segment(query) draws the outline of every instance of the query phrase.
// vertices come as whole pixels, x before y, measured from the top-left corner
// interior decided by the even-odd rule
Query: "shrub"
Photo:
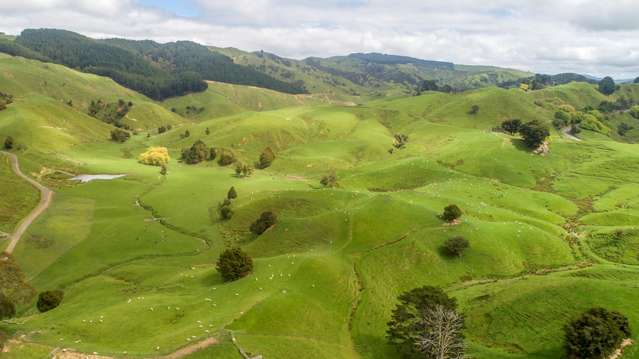
[[[521,121],[518,119],[510,119],[512,120],[507,120],[502,122],[501,127],[504,131],[512,135],[516,134],[519,130],[521,126]]]
[[[460,208],[456,205],[452,204],[445,207],[443,212],[441,216],[442,219],[448,222],[453,222],[458,219],[462,216],[462,212]]]
[[[534,149],[538,148],[546,139],[550,134],[548,128],[536,120],[534,120],[524,124],[520,127],[519,132],[522,136],[523,140],[527,147]]]
[[[258,235],[260,235],[265,232],[268,228],[272,227],[277,221],[277,217],[274,213],[270,211],[265,211],[267,212],[263,212],[257,220],[250,225],[250,231]]]
[[[158,129],[158,134],[161,134],[167,131],[167,130],[165,126],[160,126]]]
[[[221,204],[218,209],[219,215],[221,220],[230,220],[232,217],[234,213],[230,206],[231,205]]]
[[[227,193],[227,199],[231,200],[237,198],[237,193],[234,187],[232,186]]]
[[[603,308],[592,308],[584,313],[578,318],[565,327],[565,348],[570,359],[604,358],[610,356],[621,343],[623,339],[631,336],[631,332],[628,319],[620,313],[607,310]]]
[[[478,105],[473,105],[469,111],[468,113],[471,115],[475,115],[479,112],[480,108]]]
[[[9,319],[13,317],[14,317],[16,312],[14,303],[7,297],[1,292],[0,293],[0,320]]]
[[[205,129],[205,135],[209,135],[210,133],[210,131],[208,127]]]
[[[215,160],[217,156],[217,149],[213,147],[211,147],[209,151],[209,156],[208,160],[211,161]]]
[[[218,272],[220,273],[224,281],[233,281],[244,277],[251,273],[253,269],[253,262],[250,256],[239,248],[232,248],[226,250],[220,254],[216,267]]]
[[[337,178],[335,174],[333,173],[322,177],[322,178],[319,183],[325,187],[337,187],[338,185]]]
[[[38,298],[37,305],[38,310],[43,313],[58,307],[62,300],[64,296],[64,292],[60,290],[55,290],[51,291],[45,291],[40,293]]]
[[[242,163],[237,163],[235,170],[236,176],[241,177],[245,177],[250,176],[253,172],[253,168],[246,164]]]
[[[625,136],[626,133],[634,128],[635,127],[631,126],[624,122],[625,123],[620,123],[617,128],[617,133],[621,136]]]
[[[460,236],[456,236],[445,241],[443,248],[446,254],[452,256],[461,257],[464,251],[469,248],[470,245],[468,240]]]
[[[165,171],[170,158],[168,150],[166,147],[151,147],[139,155],[138,159],[140,163],[148,165],[157,166],[161,166]]]
[[[459,358],[463,352],[463,335],[461,331],[463,327],[463,317],[457,315],[455,331],[449,331],[451,347],[455,347],[455,353],[450,352],[448,356],[438,356],[437,354],[442,348],[437,346],[425,347],[421,346],[422,338],[432,338],[438,334],[433,325],[439,311],[455,314],[457,305],[455,299],[450,297],[440,288],[425,286],[402,293],[398,298],[399,302],[392,312],[391,319],[388,323],[387,336],[388,341],[396,347],[404,357],[413,358]]]
[[[166,176],[167,174],[167,167],[164,165],[162,165],[161,168],[160,173],[162,176]]]
[[[231,164],[235,162],[236,160],[234,155],[231,151],[223,149],[222,149],[218,151],[218,164],[221,166],[226,166]]]
[[[398,149],[401,149],[405,147],[408,141],[408,136],[404,134],[399,133],[394,135],[394,142],[393,146]]]
[[[111,140],[116,142],[123,143],[127,141],[130,137],[130,133],[124,130],[122,130],[118,128],[112,130],[110,134]]]
[[[614,80],[610,77],[605,77],[598,83],[598,88],[601,93],[605,95],[610,95],[615,92],[616,88],[616,86]]]
[[[12,137],[11,136],[7,136],[5,139],[3,147],[5,148],[3,149],[9,150],[13,149],[14,145],[14,141]]]
[[[255,165],[256,168],[260,169],[264,169],[270,167],[272,163],[275,158],[275,154],[274,153],[270,147],[268,147],[264,149],[264,150],[261,154],[259,160]]]
[[[198,140],[188,149],[182,151],[182,161],[188,164],[195,164],[199,163],[208,159],[210,155],[210,151],[208,147],[200,140]]]

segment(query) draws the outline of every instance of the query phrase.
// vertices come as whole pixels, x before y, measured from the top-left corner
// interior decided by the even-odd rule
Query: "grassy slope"
[[[37,314],[31,305],[20,306],[21,319],[0,327],[28,335],[29,340],[51,346],[69,346],[88,352],[141,355],[164,353],[209,335],[228,338],[224,331],[231,329],[244,349],[272,358],[299,356],[311,358],[392,358],[397,356],[384,340],[385,325],[398,293],[422,284],[441,285],[458,297],[469,320],[468,333],[471,354],[478,358],[522,358],[556,354],[562,342],[557,334],[566,320],[593,303],[623,310],[637,327],[639,314],[626,298],[637,296],[635,268],[621,269],[613,263],[633,256],[631,244],[614,255],[590,233],[627,229],[623,237],[632,243],[634,207],[639,159],[633,146],[586,133],[583,142],[576,143],[553,134],[550,155],[544,158],[527,153],[516,138],[486,131],[508,117],[550,121],[556,93],[565,92],[565,101],[578,105],[599,100],[593,89],[578,84],[532,93],[488,88],[459,95],[432,94],[371,103],[361,107],[317,106],[310,105],[259,112],[239,112],[223,118],[216,112],[156,137],[137,136],[124,145],[110,144],[88,130],[107,131],[98,123],[58,145],[66,161],[80,164],[86,171],[129,174],[124,179],[59,188],[52,208],[34,225],[14,255],[37,290],[63,286],[67,295],[62,306],[46,314]],[[168,177],[161,181],[155,168],[141,165],[122,153],[137,154],[149,145],[167,145],[173,156],[197,139],[234,150],[242,161],[253,162],[266,145],[275,149],[278,156],[272,167],[243,180],[232,176],[233,171],[210,162],[192,167],[171,160]],[[255,257],[255,274],[236,282],[223,284],[213,265],[219,252],[228,245],[240,245]],[[445,258],[438,249],[446,238],[463,234],[472,245],[462,259]],[[269,209],[278,213],[279,223],[258,238],[246,230],[260,212]],[[221,223],[214,210],[231,185],[238,191],[233,220]],[[35,145],[48,129],[36,126],[29,127],[4,111],[0,116],[0,130],[32,131]],[[436,216],[446,204],[457,203],[466,211],[462,225],[445,227]],[[573,266],[582,261],[601,263],[585,269],[553,273],[511,283],[509,278],[525,273]],[[37,111],[50,97],[33,95],[12,105],[8,111]],[[406,149],[389,154],[393,133],[404,132],[411,139]],[[335,170],[341,188],[317,189],[320,177]],[[192,356],[212,354],[235,357],[227,338],[223,345]],[[580,246],[568,240],[565,223],[576,223],[581,234]],[[150,213],[134,204],[139,197],[172,227],[153,221]],[[609,216],[619,221],[600,224],[595,216]],[[477,116],[466,114],[474,103],[482,108]],[[187,127],[193,135],[185,140],[178,135]],[[195,98],[170,100],[186,106]],[[520,326],[521,318],[532,318],[529,326]],[[482,279],[498,280],[492,284],[480,285]],[[58,158],[54,151],[40,156]]]

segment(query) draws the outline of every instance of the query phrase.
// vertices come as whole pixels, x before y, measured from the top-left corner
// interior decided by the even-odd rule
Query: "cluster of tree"
[[[270,147],[266,147],[261,154],[258,161],[254,164],[257,169],[265,169],[271,166],[272,163],[275,159],[275,155],[273,151]]]
[[[433,80],[424,80],[419,83],[417,90],[418,95],[426,91],[434,91],[438,92],[451,93],[456,90],[448,84],[440,85],[437,81]]]
[[[193,116],[202,113],[205,109],[205,107],[197,107],[192,105],[188,105],[185,109],[185,115],[188,116]]]
[[[548,87],[566,84],[572,82],[577,82],[596,83],[596,81],[583,75],[572,73],[561,73],[556,75],[536,74],[533,76],[499,83],[498,86],[504,88],[522,88],[522,84],[526,90],[539,90]]]
[[[457,312],[457,304],[454,298],[450,298],[442,289],[430,286],[424,286],[402,293],[398,298],[399,302],[392,312],[391,319],[387,325],[387,339],[399,352],[404,358],[449,359],[464,359],[465,348],[463,331],[464,327],[464,317]]]
[[[184,133],[180,134],[180,138],[182,139],[190,137],[190,132],[187,128]]]
[[[13,137],[9,136],[7,136],[4,141],[3,146],[4,149],[7,150],[11,150],[13,149],[15,144],[14,141]]]
[[[13,96],[9,94],[1,92],[0,93],[0,111],[1,111],[7,108],[5,107],[13,102]]]
[[[634,127],[624,122],[621,122],[617,127],[617,133],[621,136],[625,136],[627,132],[633,129],[634,129]]]
[[[157,128],[158,134],[166,133],[164,132],[169,131],[172,129],[172,125],[170,124],[169,124],[165,126],[161,126]]]
[[[221,253],[216,264],[216,268],[222,277],[224,281],[228,282],[240,279],[251,273],[253,269],[253,262],[250,256],[239,248],[230,248]]]
[[[161,44],[151,41],[137,41],[121,39],[109,39],[101,42],[130,52],[168,71],[174,71],[178,73],[192,73],[203,79],[229,83],[257,86],[294,94],[306,93],[303,83],[295,82],[291,83],[282,81],[251,68],[233,63],[232,59],[220,53],[212,51],[208,47],[189,41],[180,41],[171,43]]]
[[[572,359],[605,358],[610,357],[613,352],[619,347],[624,339],[632,337],[628,319],[621,313],[601,308],[592,308],[570,323],[565,328],[565,347],[568,358]]]
[[[233,199],[237,198],[237,193],[234,187],[231,187],[227,193],[227,197],[218,206],[218,210],[219,216],[221,220],[230,220],[234,213],[231,207]]]
[[[105,41],[97,41],[73,32],[51,29],[26,29],[15,39],[15,43],[21,48],[30,49],[23,56],[38,59],[46,58],[50,61],[91,73],[109,77],[120,84],[140,92],[154,99],[160,99],[205,90],[207,86],[200,74],[179,69],[169,71],[158,66],[142,56],[126,49],[110,44]]]
[[[639,119],[639,105],[635,106],[632,106],[629,111],[630,116],[634,118],[635,119]]]
[[[614,81],[611,77],[607,76],[602,79],[598,84],[598,88],[601,93],[605,95],[610,95],[614,93],[617,89],[617,87]]]
[[[99,99],[96,101],[92,100],[87,111],[89,115],[102,121],[120,128],[130,129],[127,125],[123,123],[123,120],[133,105],[132,101],[127,102],[121,99],[116,102],[109,103]]]
[[[250,231],[256,235],[260,235],[264,233],[268,229],[277,223],[277,217],[272,211],[266,211],[261,214],[259,218],[250,225]]]
[[[624,111],[632,108],[635,103],[631,98],[627,98],[622,96],[614,101],[602,101],[598,107],[598,110],[605,113],[611,113],[617,111]]]
[[[151,147],[139,155],[138,159],[140,163],[153,166],[157,166],[165,168],[168,163],[170,159],[169,153],[167,147]]]
[[[610,133],[610,128],[603,122],[606,118],[600,111],[590,107],[586,107],[581,111],[577,111],[573,109],[561,109],[555,113],[555,116],[553,120],[553,126],[558,129],[569,127],[569,132],[573,135],[579,133],[583,129],[594,131],[607,135]]]
[[[111,129],[110,136],[112,141],[122,143],[126,142],[130,137],[131,136],[129,132],[121,129],[120,128],[116,128],[112,130]]]
[[[321,178],[320,183],[322,186],[331,188],[339,186],[336,174],[335,173],[331,173],[327,175],[326,175]]]
[[[510,134],[514,134],[518,133],[522,136],[523,140],[527,147],[534,149],[538,148],[546,139],[550,134],[549,129],[543,124],[536,120],[531,121],[523,124],[519,119],[514,119],[510,120],[502,121],[501,128],[502,130]]]
[[[198,139],[190,148],[182,150],[181,159],[184,163],[191,164],[197,164],[204,161],[212,161],[217,158],[219,166],[226,166],[234,163],[236,159],[233,153],[229,150],[212,147],[208,147],[205,143]]]
[[[393,146],[397,149],[401,149],[405,148],[405,147],[408,142],[408,136],[404,134],[400,133],[394,135],[394,141]]]

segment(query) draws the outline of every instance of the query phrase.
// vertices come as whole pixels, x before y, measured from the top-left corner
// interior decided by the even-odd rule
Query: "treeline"
[[[13,41],[5,40],[0,41],[0,51],[13,55],[57,63],[83,71],[109,77],[118,83],[142,93],[154,99],[159,100],[192,92],[203,91],[208,87],[204,79],[237,84],[257,86],[290,93],[306,93],[304,87],[298,83],[292,84],[281,81],[247,67],[235,64],[231,59],[221,54],[210,51],[207,47],[191,42],[180,42],[165,44],[159,44],[152,41],[132,41],[120,39],[104,40],[95,40],[70,31],[51,29],[27,29]]]
[[[510,81],[502,82],[498,84],[499,87],[506,88],[520,87],[523,84],[527,85],[529,90],[539,90],[548,87],[566,84],[572,82],[584,82],[593,84],[597,84],[597,81],[576,73],[561,73],[556,75],[536,74],[533,76]]]

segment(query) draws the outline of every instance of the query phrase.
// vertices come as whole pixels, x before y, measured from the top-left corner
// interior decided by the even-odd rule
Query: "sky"
[[[249,51],[262,50],[293,58],[337,56],[357,52],[378,52],[465,64],[492,65],[545,73],[575,72],[597,76],[610,75],[618,79],[635,78],[639,73],[639,0],[382,0],[183,0],[0,0],[0,31],[15,35],[26,28],[60,28],[78,32],[92,37],[122,37],[134,39],[150,39],[162,42],[189,40],[212,46],[234,47]]]

